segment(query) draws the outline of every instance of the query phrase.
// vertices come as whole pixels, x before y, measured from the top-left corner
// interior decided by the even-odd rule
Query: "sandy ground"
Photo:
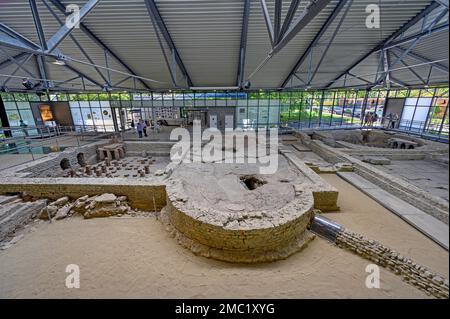
[[[162,224],[154,218],[111,218],[87,220],[75,217],[50,224],[44,223],[11,248],[0,252],[0,298],[211,298],[427,298],[422,292],[403,282],[395,275],[381,268],[381,289],[368,289],[365,285],[366,274],[365,269],[369,262],[344,250],[338,248],[321,239],[317,238],[303,251],[283,261],[268,264],[246,265],[224,263],[196,256],[177,244],[175,240],[169,237]],[[335,176],[327,175],[326,179],[341,190],[340,202],[343,212],[326,214],[331,218],[340,222],[349,228],[375,238],[443,274],[448,276],[448,253],[358,191],[349,193],[353,187]],[[68,264],[80,265],[81,289],[69,289],[65,287],[65,269]],[[349,208],[350,200],[354,204]]]
[[[332,246],[323,240],[317,239],[304,251],[280,262],[248,266],[224,263],[194,256],[190,251],[184,249],[168,236],[162,225],[153,218],[115,218],[88,220],[74,218],[51,224],[45,224],[38,230],[32,233],[12,248],[0,253],[0,298],[7,298],[80,298],[233,298],[318,298],[322,297],[339,298],[386,298],[397,297],[416,298],[425,297],[420,291],[402,282],[399,278],[385,270],[381,270],[381,289],[367,289],[364,285],[366,261],[345,251]],[[76,263],[80,266],[80,289],[66,289],[65,284],[65,266]]]
[[[372,239],[378,240],[383,244],[392,248],[404,255],[413,259],[417,262],[427,266],[433,270],[440,273],[448,278],[449,270],[449,256],[448,252],[398,217],[342,179],[338,176],[333,174],[323,174],[320,176],[339,190],[338,204],[342,212],[325,214],[327,217],[336,221],[345,227],[351,230],[362,234]]]

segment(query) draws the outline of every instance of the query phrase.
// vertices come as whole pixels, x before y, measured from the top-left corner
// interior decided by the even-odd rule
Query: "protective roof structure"
[[[448,22],[448,0],[429,1],[413,0],[157,0],[1,0],[0,5],[0,87],[4,91],[30,90],[79,91],[201,89],[234,89],[243,87],[252,89],[307,88],[323,89],[347,87],[407,87],[443,84],[448,82],[448,51],[449,45]]]

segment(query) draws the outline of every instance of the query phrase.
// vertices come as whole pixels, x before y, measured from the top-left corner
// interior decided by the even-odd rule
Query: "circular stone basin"
[[[307,182],[306,178],[295,168],[290,166],[284,156],[279,156],[278,172],[271,175],[260,175],[258,164],[187,163],[183,163],[175,169],[167,183],[168,198],[165,213],[169,222],[175,229],[176,236],[181,244],[200,255],[226,261],[246,263],[272,261],[285,258],[303,248],[313,237],[307,230],[313,214],[313,197],[311,191],[300,192],[293,187]]]

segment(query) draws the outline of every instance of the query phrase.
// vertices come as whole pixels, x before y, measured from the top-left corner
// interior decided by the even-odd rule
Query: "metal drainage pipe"
[[[342,226],[332,221],[331,220],[320,215],[316,215],[313,219],[310,226],[310,231],[323,238],[333,243],[336,243],[336,240],[340,233],[342,232],[343,228]]]

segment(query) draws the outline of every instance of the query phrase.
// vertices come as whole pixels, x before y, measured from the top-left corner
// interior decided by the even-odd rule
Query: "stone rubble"
[[[79,198],[72,202],[71,203],[68,197],[63,197],[51,203],[40,211],[39,216],[40,219],[47,220],[51,218],[56,220],[60,220],[75,214],[81,214],[85,219],[111,216],[127,214],[132,211],[131,207],[128,204],[126,195],[117,197],[116,195],[107,193],[96,196],[89,197],[88,195]]]

